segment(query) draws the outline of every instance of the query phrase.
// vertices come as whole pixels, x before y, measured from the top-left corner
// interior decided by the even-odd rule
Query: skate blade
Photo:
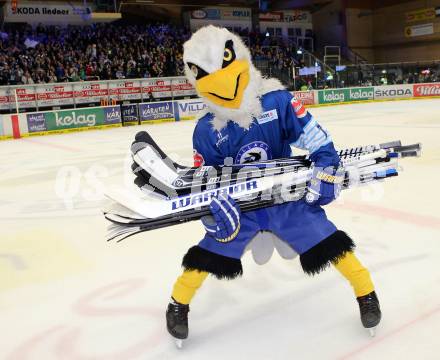
[[[175,344],[178,349],[182,349],[183,347],[183,340],[181,339],[175,339]]]
[[[367,329],[371,337],[375,337],[376,333],[376,327],[372,327],[374,328],[369,328]]]

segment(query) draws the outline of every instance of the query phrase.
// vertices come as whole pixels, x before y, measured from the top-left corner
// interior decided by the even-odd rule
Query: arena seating
[[[34,28],[24,25],[9,26],[0,36],[0,85],[8,85],[90,80],[103,80],[129,78],[142,78],[183,75],[182,45],[191,35],[186,29],[163,23],[142,25],[121,24],[98,24],[91,26],[69,26],[64,28],[40,25]],[[262,65],[263,69],[272,69],[281,74],[294,63],[299,64],[299,60],[295,59],[296,49],[284,45],[277,39],[268,37],[264,34],[246,33],[239,34],[251,45],[253,58]]]

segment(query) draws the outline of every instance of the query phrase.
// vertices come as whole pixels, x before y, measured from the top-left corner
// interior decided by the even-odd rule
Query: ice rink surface
[[[129,146],[136,132],[146,128],[164,150],[179,161],[190,163],[192,154],[191,137],[195,122],[186,122],[91,131],[0,142],[0,220],[1,224],[0,273],[0,359],[16,360],[169,359],[213,360],[236,359],[270,360],[281,359],[440,359],[438,341],[440,330],[440,197],[438,192],[440,176],[440,99],[359,104],[316,108],[310,110],[318,120],[329,129],[338,148],[391,141],[399,139],[406,144],[420,142],[424,145],[422,158],[404,160],[401,175],[378,185],[346,191],[337,202],[327,207],[328,216],[355,240],[359,257],[370,268],[382,306],[383,320],[374,339],[361,326],[357,304],[349,286],[333,268],[311,279],[302,273],[298,259],[287,261],[275,254],[267,265],[257,266],[248,252],[243,259],[244,277],[228,282],[208,278],[191,305],[190,320],[190,337],[182,350],[177,350],[166,332],[164,314],[175,278],[179,275],[181,258],[202,237],[202,225],[196,222],[141,234],[117,244],[104,241],[106,222],[100,212],[103,201],[101,185],[122,184],[127,178],[123,171],[129,164]]]

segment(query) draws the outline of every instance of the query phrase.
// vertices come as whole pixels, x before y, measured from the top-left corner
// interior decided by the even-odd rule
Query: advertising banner
[[[322,70],[320,65],[317,66],[305,67],[300,68],[299,71],[299,75],[302,76],[316,75],[318,73]]]
[[[103,124],[103,120],[104,118],[102,109],[88,109],[87,108],[83,109],[62,111],[57,111],[44,113],[45,122],[48,131],[61,130],[84,127],[91,127]]]
[[[342,89],[322,90],[318,91],[318,98],[319,104],[323,104],[343,102],[359,101],[372,100],[374,97],[374,87],[363,87],[361,88],[350,88]]]
[[[251,10],[247,8],[222,8],[221,11],[221,19],[224,20],[250,20],[251,18]]]
[[[374,87],[374,99],[378,99],[378,100],[382,99],[405,98],[409,98],[413,97],[413,85],[389,85],[387,86],[378,86]]]
[[[268,12],[266,13],[260,13],[259,16],[259,21],[262,22],[283,22],[284,20],[284,16],[283,12]]]
[[[79,3],[55,3],[25,2],[19,1],[14,8],[11,2],[6,2],[4,7],[5,21],[8,22],[24,22],[31,23],[72,24],[83,23],[91,18],[92,8]]]
[[[174,102],[170,101],[162,101],[164,102],[143,103],[139,104],[139,116],[141,121],[174,121],[178,116],[178,112],[177,107],[174,106]]]
[[[47,131],[45,113],[29,113],[31,114],[26,114],[27,123],[28,125],[28,129],[29,133],[40,132]]]
[[[121,81],[109,82],[109,94],[112,99],[123,100],[141,100],[141,81],[132,80],[134,81],[128,80],[123,80]]]
[[[195,89],[187,81],[184,77],[170,77],[168,78],[144,79],[139,79],[115,81],[96,81],[86,82],[64,83],[41,84],[16,86],[0,86],[0,109],[3,110],[15,109],[15,91],[17,90],[18,101],[20,109],[69,105],[99,103],[104,99],[109,100],[109,96],[116,100],[128,101],[133,100],[144,100],[148,99],[148,93],[151,92],[154,98],[159,99],[166,97],[189,96],[196,94]]]
[[[221,17],[221,13],[220,9],[216,8],[205,8],[203,9],[195,10],[191,12],[191,18],[194,19],[202,19],[215,20],[219,20]]]
[[[88,83],[75,83],[73,86],[75,101],[77,104],[90,103],[95,103],[100,102],[102,98],[107,98],[108,94],[107,83],[90,82]]]
[[[419,25],[409,26],[405,28],[405,36],[408,37],[413,37],[430,35],[434,33],[434,27],[433,23],[426,23],[428,24],[423,24]]]
[[[166,78],[162,79],[152,79],[142,80],[142,85],[143,99],[148,98],[148,93],[152,93],[155,99],[156,98],[172,97],[171,84],[171,80]]]
[[[410,23],[412,22],[428,20],[433,19],[436,17],[436,12],[435,8],[429,8],[425,9],[422,9],[409,12],[405,13],[406,22]]]
[[[259,13],[259,22],[274,22],[295,23],[311,23],[311,14],[307,11],[303,11],[299,10],[291,11],[287,10],[283,12],[275,12]]]
[[[312,105],[316,102],[315,101],[314,91],[297,91],[292,93],[298,101],[299,100],[302,104],[307,105]]]
[[[284,17],[283,21],[287,23],[308,23],[312,21],[310,12],[306,11],[296,10],[292,11],[286,11],[283,13]]]
[[[137,123],[139,121],[138,106],[137,104],[129,104],[125,105],[121,105],[122,122],[124,123],[129,122],[135,122]]]
[[[183,120],[191,120],[196,119],[200,117],[204,114],[207,107],[205,103],[200,99],[190,99],[188,100],[180,100],[175,102],[175,105],[178,109],[177,116],[176,121]]]
[[[319,90],[318,93],[318,103],[320,104],[335,103],[348,101],[349,96],[348,91],[348,89],[335,89],[331,90]]]
[[[251,9],[247,8],[235,8],[229,7],[231,8],[205,8],[191,11],[190,15],[192,19],[199,20],[251,20]]]
[[[108,106],[108,107],[73,109],[60,111],[40,112],[26,114],[26,116],[28,127],[30,133],[46,131],[55,131],[78,128],[85,127],[90,127],[106,125],[117,124],[121,122],[121,114],[119,106]]]
[[[414,89],[414,97],[423,97],[436,96],[440,96],[440,83],[435,84],[435,83],[431,84],[417,84],[413,85]]]
[[[6,87],[0,87],[0,109],[3,110],[7,110],[11,108],[11,104],[12,100],[10,94],[10,89]]]
[[[54,106],[65,105],[70,105],[74,103],[73,96],[74,94],[72,85],[60,83],[61,84],[49,84],[42,86],[36,88],[37,92],[36,95],[37,101],[37,105],[40,107]]]
[[[4,116],[0,115],[0,138],[2,138],[5,134],[4,135],[3,122],[3,117]]]
[[[34,108],[37,106],[36,101],[36,96],[35,89],[32,87],[25,87],[21,88],[17,88],[15,89],[17,96],[20,109],[25,108]],[[12,101],[13,102],[15,102],[15,97],[14,93],[11,93]]]
[[[117,106],[108,106],[101,108],[97,108],[103,110],[104,116],[103,121],[103,125],[108,125],[121,123],[122,118],[121,117],[121,111],[120,106],[115,105]]]
[[[20,88],[6,87],[0,87],[0,109],[6,110],[9,109],[14,109],[14,111],[16,107],[15,100],[15,91],[16,89],[17,98],[19,105],[19,109],[28,108],[36,108],[36,95],[33,87]]]
[[[189,96],[197,94],[195,90],[192,86],[185,78],[181,78],[179,79],[174,79],[173,78],[171,87],[173,96],[175,97],[179,96]]]

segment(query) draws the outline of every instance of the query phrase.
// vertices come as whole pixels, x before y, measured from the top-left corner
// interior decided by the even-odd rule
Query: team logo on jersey
[[[262,124],[278,119],[277,110],[275,109],[273,109],[262,113],[257,119],[258,124]]]
[[[267,160],[272,158],[271,152],[268,144],[261,141],[256,141],[243,146],[238,152],[235,159],[235,163],[248,163]]]
[[[301,102],[294,97],[293,97],[291,101],[291,104],[297,117],[300,118],[302,118],[306,116],[307,115],[307,111]]]
[[[193,149],[193,152],[194,166],[197,167],[203,166],[205,163],[205,161],[203,157],[197,150]]]

